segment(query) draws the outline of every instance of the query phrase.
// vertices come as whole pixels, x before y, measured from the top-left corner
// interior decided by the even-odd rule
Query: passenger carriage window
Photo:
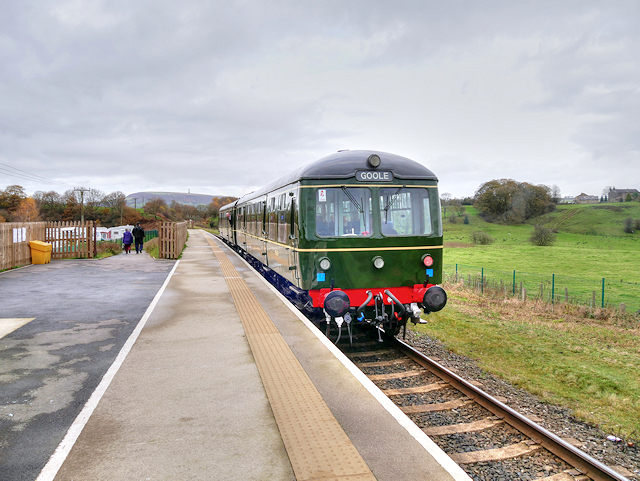
[[[248,232],[253,235],[255,235],[255,226],[256,222],[255,209],[255,204],[251,204],[248,206],[249,218],[249,223]]]
[[[401,236],[432,235],[433,229],[429,196],[429,190],[424,188],[409,188],[402,186],[398,187],[380,188],[380,210],[382,234],[386,236]]]
[[[347,187],[316,189],[316,234],[321,237],[367,236],[372,235],[372,212],[371,191],[367,188],[359,188]]]
[[[279,197],[278,222],[278,242],[283,243],[287,243],[288,221],[287,217],[288,211],[288,198],[287,194],[281,194]]]
[[[271,240],[276,241],[277,237],[277,221],[276,198],[272,196],[268,201],[267,213],[268,223],[268,238]]]

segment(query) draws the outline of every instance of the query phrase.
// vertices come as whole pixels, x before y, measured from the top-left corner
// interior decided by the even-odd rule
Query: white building
[[[124,233],[126,229],[133,230],[134,226],[132,225],[127,225],[123,226],[118,226],[109,228],[103,227],[97,227],[96,229],[99,240],[117,240],[122,239]]]

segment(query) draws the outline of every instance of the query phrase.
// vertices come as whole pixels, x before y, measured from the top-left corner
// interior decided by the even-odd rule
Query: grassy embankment
[[[545,304],[530,302],[525,305],[519,300],[481,296],[476,292],[449,285],[449,305],[441,312],[429,316],[429,324],[414,328],[441,340],[453,351],[476,359],[480,366],[539,396],[544,400],[572,408],[578,417],[614,433],[636,439],[640,438],[640,327],[639,318],[629,313],[625,316],[586,307],[558,305],[553,309]],[[640,281],[640,233],[626,234],[622,231],[625,217],[640,218],[640,203],[618,206],[567,206],[536,220],[558,229],[557,243],[550,247],[532,247],[528,241],[533,225],[503,226],[488,224],[471,212],[470,225],[445,223],[445,262],[487,267],[505,271],[514,270],[544,274],[551,273],[576,277],[611,277],[635,283]],[[468,237],[472,230],[483,230],[495,239],[494,245],[470,247]],[[640,295],[636,289],[628,289],[636,300]]]

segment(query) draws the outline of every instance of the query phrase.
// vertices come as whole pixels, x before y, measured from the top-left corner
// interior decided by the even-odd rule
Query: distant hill
[[[165,200],[168,205],[174,200],[178,203],[188,205],[207,205],[211,203],[213,198],[224,197],[217,195],[186,193],[164,192],[136,192],[126,196],[127,206],[133,207],[137,206],[138,208],[142,207],[145,203],[154,198],[160,198]]]

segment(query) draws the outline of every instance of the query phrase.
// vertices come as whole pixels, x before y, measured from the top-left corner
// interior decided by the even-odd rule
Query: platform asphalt
[[[139,315],[140,323],[127,342],[136,336],[128,354],[121,362],[75,442],[68,447],[60,446],[39,480],[192,479],[295,480],[292,467],[237,311],[219,264],[207,240],[197,231],[190,231],[188,246],[164,288],[146,312]],[[378,480],[470,479],[442,453],[432,452],[373,395],[280,297],[238,257],[220,245],[295,355],[342,428]],[[2,339],[16,339],[30,323]],[[18,308],[16,317],[28,317]],[[165,264],[164,277],[173,265]]]
[[[0,273],[0,481],[31,481],[35,479],[110,366],[124,343],[138,323],[174,265],[175,261],[157,261],[144,253],[115,256],[103,259],[79,260],[61,260],[42,265],[33,265]]]

